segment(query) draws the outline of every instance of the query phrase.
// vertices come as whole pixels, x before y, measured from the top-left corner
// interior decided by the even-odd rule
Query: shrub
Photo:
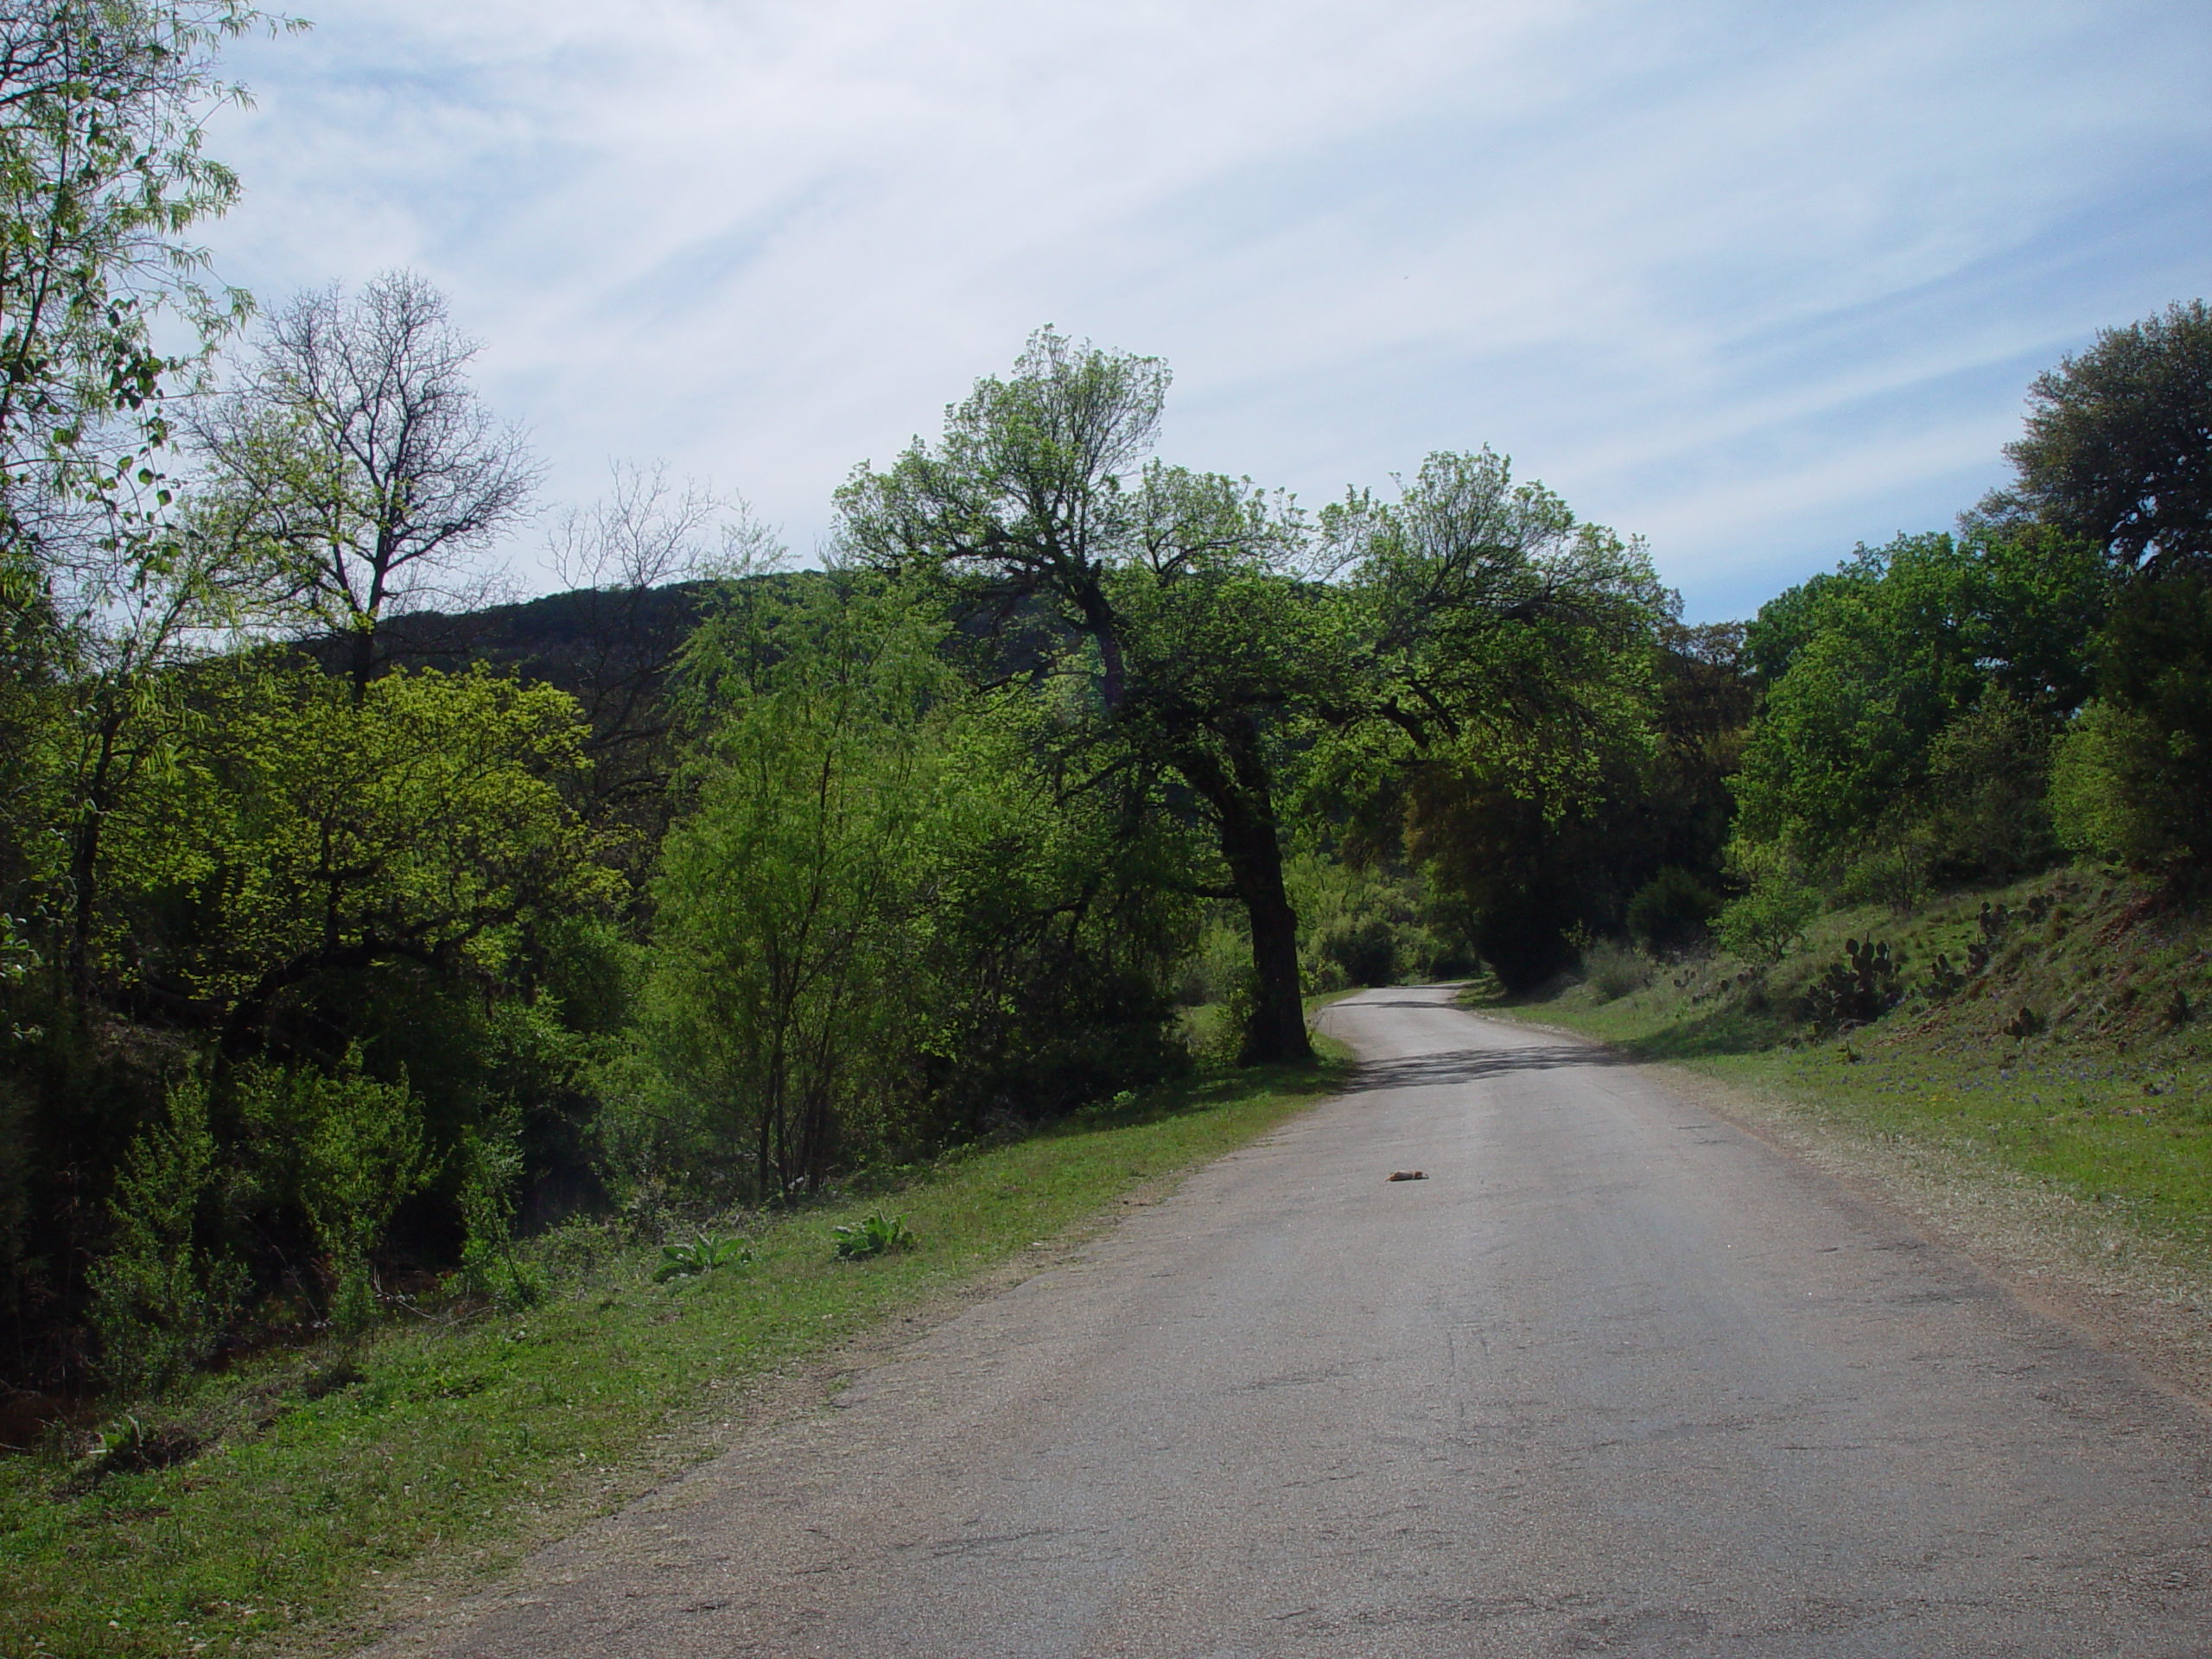
[[[2163,861],[2193,851],[2185,837],[2191,804],[2164,733],[2142,712],[2100,702],[2089,704],[2057,743],[2051,770],[2050,809],[2060,838],[2071,851],[2094,855],[2116,855],[2141,865]]]
[[[206,1083],[194,1074],[167,1090],[165,1119],[140,1134],[127,1151],[107,1206],[115,1230],[110,1247],[87,1275],[92,1294],[91,1320],[101,1341],[103,1373],[112,1386],[131,1392],[156,1389],[207,1358],[220,1339],[246,1287],[244,1269],[198,1243],[197,1214],[215,1174]]]
[[[905,1226],[906,1216],[888,1217],[877,1209],[857,1223],[833,1227],[838,1259],[861,1259],[914,1248],[915,1237]]]
[[[716,1236],[702,1230],[690,1244],[670,1244],[662,1246],[662,1258],[652,1276],[656,1283],[691,1280],[725,1266],[751,1262],[752,1251],[745,1240],[736,1236]]]
[[[1405,874],[1330,862],[1310,852],[1290,860],[1286,874],[1300,921],[1302,977],[1308,991],[1333,991],[1351,986],[1377,986],[1440,976],[1471,965],[1471,953],[1421,896],[1420,883]]]
[[[1843,958],[1829,966],[1805,994],[1806,1014],[1823,1030],[1866,1024],[1880,1017],[1903,998],[1903,960],[1885,943],[1853,939],[1847,940]]]
[[[1942,881],[2003,880],[2038,870],[2050,862],[2056,849],[2047,800],[2050,753],[2050,728],[2031,709],[2001,687],[1991,687],[1973,709],[1945,727],[1932,746],[1918,836],[1933,876]]]
[[[1715,922],[1714,933],[1731,954],[1753,963],[1777,962],[1822,907],[1819,893],[1802,880],[1783,849],[1775,844],[1737,842],[1730,848],[1730,861],[1739,878],[1745,881],[1750,891],[1723,906]]]
[[[1916,908],[1927,895],[1929,882],[1928,867],[1921,848],[1910,845],[1878,848],[1857,857],[1843,868],[1834,889],[1834,899],[1842,906],[1885,905],[1902,914]]]
[[[2088,706],[2061,741],[2054,766],[2052,806],[2063,837],[2077,851],[2115,852],[2139,864],[2186,858],[2200,865],[2212,863],[2212,576],[2177,567],[2139,573],[2120,594],[2098,642],[2100,701]]]
[[[1704,938],[1722,903],[1719,898],[1689,873],[1674,866],[1662,868],[1632,897],[1627,907],[1625,918],[1630,935],[1649,950],[1679,950]]]
[[[465,1230],[461,1262],[463,1283],[505,1310],[532,1306],[543,1296],[543,1274],[518,1256],[512,1239],[516,1192],[524,1167],[518,1135],[512,1122],[467,1133],[461,1144],[464,1170],[460,1198]]]
[[[420,1108],[404,1078],[389,1084],[364,1075],[359,1047],[350,1049],[338,1073],[267,1067],[250,1075],[242,1091],[242,1111],[265,1137],[286,1150],[294,1193],[327,1268],[330,1319],[342,1332],[359,1333],[374,1319],[375,1282],[370,1257],[401,1203],[427,1185],[438,1166],[425,1150]]]

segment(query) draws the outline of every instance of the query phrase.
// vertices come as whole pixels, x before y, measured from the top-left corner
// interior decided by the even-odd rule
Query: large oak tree
[[[933,446],[918,441],[885,472],[860,467],[839,496],[848,552],[878,568],[946,584],[964,615],[1001,624],[979,672],[1022,672],[1059,690],[1069,744],[1088,749],[1095,770],[1156,777],[1163,810],[1194,810],[1210,826],[1219,868],[1190,873],[1190,888],[1240,903],[1249,925],[1255,995],[1243,1052],[1254,1062],[1307,1057],[1294,912],[1283,880],[1286,815],[1294,773],[1325,755],[1348,787],[1372,786],[1378,770],[1481,753],[1515,777],[1564,786],[1580,767],[1577,742],[1628,708],[1618,694],[1645,659],[1659,594],[1640,549],[1575,518],[1540,486],[1516,486],[1497,455],[1436,455],[1395,504],[1358,494],[1313,525],[1287,500],[1241,480],[1170,467],[1151,457],[1169,379],[1163,361],[1081,346],[1047,329],[1033,336],[1010,378],[980,380]]]

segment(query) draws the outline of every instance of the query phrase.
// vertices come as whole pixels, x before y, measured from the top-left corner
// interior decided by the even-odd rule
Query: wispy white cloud
[[[828,493],[857,460],[886,460],[1041,322],[1173,361],[1173,453],[1321,498],[1412,467],[1427,448],[1495,442],[1590,515],[1643,533],[1698,614],[1741,612],[1863,539],[1942,523],[1996,480],[2028,376],[2094,331],[2202,290],[2212,241],[2212,18],[2196,0],[1826,4],[1246,0],[1020,5],[1007,0],[640,0],[330,1],[313,34],[238,52],[259,108],[220,122],[214,146],[245,175],[248,202],[213,234],[224,274],[268,295],[406,264],[442,283],[485,349],[486,393],[534,428],[562,494],[593,493],[608,455],[656,456],[746,493],[804,549],[829,521]]]

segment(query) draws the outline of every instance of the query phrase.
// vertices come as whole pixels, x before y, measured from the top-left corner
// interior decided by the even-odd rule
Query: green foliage
[[[2062,737],[2055,766],[2053,807],[2067,844],[2077,849],[2115,853],[2136,861],[2212,862],[2212,578],[2193,569],[2155,569],[2133,579],[2118,600],[2099,641],[2100,700]]]
[[[232,0],[12,5],[0,25],[0,621],[34,623],[67,561],[104,537],[132,534],[168,505],[169,493],[153,464],[168,434],[162,397],[244,314],[244,296],[205,284],[206,252],[182,238],[195,223],[224,213],[238,193],[236,177],[200,148],[207,115],[244,93],[215,78],[215,54],[221,42],[270,19]]]
[[[1713,873],[1727,834],[1731,799],[1726,787],[1751,703],[1734,627],[1684,628],[1661,613],[1643,641],[1624,639],[1592,669],[1606,677],[1596,683],[1555,682],[1541,694],[1563,711],[1582,705],[1591,718],[1565,735],[1581,758],[1552,774],[1556,790],[1471,758],[1394,769],[1376,780],[1368,821],[1395,808],[1400,835],[1427,886],[1431,902],[1509,988],[1526,992],[1572,964],[1575,929],[1605,936],[1621,930],[1633,895],[1665,868]]]
[[[641,1494],[724,1443],[716,1429],[751,1385],[867,1330],[940,1306],[945,1293],[1098,1214],[1121,1194],[1234,1149],[1338,1086],[1334,1068],[1293,1077],[1256,1073],[1150,1091],[1122,1109],[948,1161],[912,1180],[899,1200],[929,1248],[889,1254],[857,1270],[825,1249],[825,1229],[854,1219],[874,1201],[802,1210],[760,1230],[753,1271],[708,1273],[675,1299],[650,1287],[658,1246],[626,1247],[582,1224],[531,1247],[574,1262],[559,1294],[522,1318],[392,1321],[359,1342],[244,1357],[225,1374],[204,1380],[180,1408],[224,1453],[113,1477],[88,1490],[70,1485],[74,1460],[47,1451],[0,1459],[0,1651],[161,1659],[194,1649],[297,1643],[304,1631],[344,1630],[378,1605],[393,1577],[444,1571],[461,1555],[488,1571],[573,1529],[575,1516]]]
[[[377,1287],[372,1257],[400,1204],[428,1185],[439,1167],[425,1144],[419,1103],[404,1079],[384,1084],[364,1073],[357,1048],[334,1074],[309,1068],[260,1067],[245,1078],[240,1090],[240,1113],[275,1151],[278,1180],[297,1202],[322,1260],[328,1287],[328,1318],[343,1332],[359,1333],[375,1321]]]
[[[2012,880],[2044,868],[2056,855],[2057,842],[2046,802],[2053,735],[2050,723],[2001,686],[1993,686],[1970,709],[1947,725],[1931,744],[1926,782],[1918,804],[1917,820],[1906,838],[1910,852],[1938,884]]]
[[[92,1323],[101,1341],[101,1370],[111,1385],[128,1394],[156,1389],[212,1355],[237,1310],[245,1286],[244,1270],[207,1244],[200,1214],[217,1179],[215,1141],[209,1129],[208,1088],[203,1077],[195,1072],[170,1085],[163,1120],[147,1128],[129,1147],[106,1205],[112,1231],[108,1248],[91,1268]]]
[[[2041,374],[2033,384],[2025,432],[2005,450],[2017,473],[2015,488],[1990,503],[1994,511],[2024,511],[2107,551],[2119,567],[2188,565],[2212,559],[2212,310],[2197,299],[2126,327],[2101,331],[2092,348]]]
[[[2099,702],[2087,708],[2057,743],[2052,768],[2050,806],[2060,837],[2069,849],[2086,855],[2117,856],[2141,865],[2159,865],[2195,850],[2181,831],[2194,816],[2195,779],[2177,767],[2166,735],[2150,715],[2139,710]]]
[[[422,283],[391,279],[349,309],[333,292],[284,309],[247,385],[198,432],[225,488],[175,513],[154,474],[102,571],[61,594],[44,552],[11,543],[0,655],[0,1242],[11,1307],[50,1306],[62,1351],[86,1206],[62,1189],[81,1170],[198,1194],[189,1227],[129,1232],[92,1281],[118,1378],[172,1376],[245,1287],[213,1241],[245,1248],[276,1318],[308,1304],[293,1263],[321,1256],[332,1322],[356,1336],[374,1319],[376,1263],[414,1261],[500,1309],[544,1308],[535,1230],[622,1202],[639,1239],[740,1201],[777,1205],[1077,1112],[1191,1064],[1304,1052],[1303,992],[1455,973],[1479,960],[1522,992],[1581,962],[1588,1000],[1636,1007],[1694,982],[1762,1030],[1800,1002],[1830,1026],[1871,1019],[1897,998],[1980,1002],[2003,923],[1906,986],[1897,957],[1825,930],[1821,903],[1912,908],[1947,887],[2037,871],[2064,843],[2160,865],[2212,857],[2212,586],[2161,494],[2138,491],[2121,530],[2088,526],[2046,468],[2117,381],[2046,376],[2021,493],[1944,536],[1904,537],[1779,597],[1751,625],[1685,627],[1637,542],[1589,524],[1491,450],[1432,454],[1389,500],[1357,492],[1311,518],[1286,497],[1154,459],[1166,365],[1039,334],[1007,378],[980,380],[935,442],[849,481],[831,570],[765,573],[691,584],[655,613],[704,619],[665,697],[669,654],[603,645],[590,721],[563,691],[474,669],[457,620],[420,620],[435,671],[378,675],[382,603],[514,510],[530,468],[457,379],[469,353]],[[457,397],[442,437],[474,512],[439,513],[402,456],[344,461],[342,435],[384,393],[309,408],[303,375],[339,337]],[[197,1046],[232,1058],[199,1130],[145,1130],[160,1059]],[[208,649],[305,605],[346,632],[303,651]],[[726,1242],[704,1236],[663,1258],[704,1294]],[[2139,334],[2164,351],[2202,307]],[[128,4],[87,28],[145,24]]]
[[[1579,519],[1561,499],[1536,482],[1514,482],[1509,459],[1487,450],[1430,454],[1393,504],[1357,493],[1324,515],[1323,537],[1357,557],[1351,572],[1362,636],[1376,664],[1381,753],[1402,758],[1430,748],[1503,785],[1554,819],[1598,791],[1609,749],[1648,747],[1657,629],[1674,601],[1659,586],[1642,543]]]
[[[715,730],[702,767],[696,810],[668,836],[655,888],[659,944],[646,1014],[656,1061],[709,1115],[700,1122],[724,1167],[750,1162],[753,1193],[785,1198],[819,1186],[860,1101],[880,1097],[893,1080],[881,1071],[912,991],[912,956],[901,932],[944,753],[942,722],[912,712],[928,704],[938,668],[897,624],[879,636],[824,616],[786,618],[792,629],[826,629],[826,637],[769,666]]]
[[[661,1258],[652,1276],[657,1284],[695,1278],[727,1265],[739,1265],[752,1261],[752,1251],[747,1242],[734,1236],[717,1237],[702,1230],[690,1243],[663,1245]]]
[[[1739,843],[1732,849],[1732,862],[1749,890],[1724,906],[1716,918],[1714,934],[1730,954],[1758,964],[1778,962],[1822,908],[1819,893],[1802,880],[1789,861],[1776,849],[1751,843]]]
[[[278,997],[320,973],[396,958],[497,971],[514,945],[513,928],[527,918],[588,907],[613,894],[616,880],[597,859],[598,839],[563,798],[562,782],[582,769],[582,729],[572,699],[548,686],[526,686],[484,673],[391,673],[359,696],[312,671],[255,673],[245,667],[210,676],[207,719],[180,791],[118,836],[118,861],[137,891],[176,893],[191,918],[156,965],[245,1020],[257,1021]]]
[[[978,687],[945,665],[963,643],[937,606],[870,578],[842,577],[738,589],[695,649],[692,674],[707,729],[696,765],[696,805],[667,837],[656,882],[657,932],[641,997],[641,1044],[629,1062],[610,1068],[607,1131],[633,1179],[666,1179],[717,1202],[815,1190],[834,1162],[897,1161],[934,1142],[1054,1116],[1183,1063],[1168,1034],[1173,971],[1190,945],[1198,905],[1172,885],[1189,832],[1138,810],[1129,780],[1076,771],[1058,751],[1065,711],[1025,687]]]
[[[516,1190],[524,1173],[524,1161],[518,1130],[508,1122],[471,1129],[464,1134],[459,1149],[464,1175],[459,1201],[464,1232],[461,1264],[463,1282],[474,1293],[486,1297],[499,1309],[511,1311],[535,1305],[546,1291],[543,1275],[516,1252],[512,1235]]]
[[[1651,959],[1631,946],[1615,940],[1603,939],[1592,943],[1582,952],[1581,974],[1599,1001],[1611,1001],[1630,995],[1650,983],[1656,970]]]
[[[1082,779],[1113,785],[1143,822],[1160,810],[1167,778],[1182,785],[1181,819],[1195,812],[1212,841],[1211,856],[1181,880],[1246,908],[1255,998],[1245,1048],[1255,1060],[1309,1056],[1298,980],[1295,920],[1282,884],[1281,766],[1316,705],[1343,702],[1344,613],[1332,593],[1298,583],[1304,524],[1288,502],[1248,482],[1148,461],[1169,378],[1160,359],[1094,350],[1045,328],[1033,336],[1007,379],[985,378],[949,416],[939,443],[915,445],[885,474],[861,467],[839,495],[845,541],[874,569],[928,583],[981,631],[1003,632],[1008,593],[1026,596],[1019,646],[1033,683],[1065,722],[1055,760]],[[974,664],[986,682],[1002,678],[1001,664]]]
[[[1704,937],[1722,906],[1721,899],[1688,871],[1670,866],[1662,868],[1633,895],[1628,905],[1624,918],[1631,936],[1648,950],[1657,951],[1678,949],[1695,943]]]
[[[2087,645],[2101,616],[2107,588],[2093,549],[2045,534],[1975,527],[1966,536],[1904,537],[1879,550],[1863,549],[1835,575],[1765,607],[1751,638],[1781,670],[1748,739],[1736,785],[1742,833],[1758,840],[1782,840],[1815,862],[1836,861],[1873,839],[1894,845],[1911,839],[1928,817],[1950,815],[1955,832],[1974,810],[1958,799],[1956,769],[1964,753],[2000,739],[2025,760],[2009,768],[2007,784],[2018,796],[2019,772],[2033,772],[2037,742],[2021,731],[2020,710],[2050,727],[2082,701]],[[1942,736],[1994,691],[2010,701],[1953,743],[1951,778],[1936,775]]]
[[[941,582],[965,614],[1007,620],[1007,594],[1022,595],[1020,651],[1065,714],[1062,753],[1095,778],[1128,778],[1145,814],[1197,815],[1213,847],[1182,879],[1187,887],[1243,907],[1253,969],[1245,1057],[1282,1059],[1306,1054],[1296,914],[1285,883],[1286,811],[1300,798],[1357,804],[1410,763],[1475,769],[1517,799],[1543,795],[1549,817],[1587,791],[1620,715],[1633,713],[1648,680],[1649,635],[1665,602],[1640,546],[1576,518],[1551,492],[1515,481],[1496,453],[1432,454],[1394,503],[1357,492],[1311,527],[1290,503],[1236,480],[1144,461],[1158,426],[1167,378],[1160,361],[1081,348],[1048,329],[1033,337],[1011,378],[980,381],[934,448],[918,444],[886,474],[861,468],[840,495],[848,543],[875,568]]]
[[[845,1260],[864,1259],[915,1248],[917,1240],[906,1226],[906,1216],[888,1217],[880,1209],[871,1211],[853,1224],[837,1225],[832,1229],[836,1257]]]
[[[1420,881],[1409,873],[1363,869],[1311,852],[1292,858],[1285,874],[1301,925],[1300,963],[1304,986],[1308,994],[1435,978],[1472,969],[1472,950],[1424,896]]]

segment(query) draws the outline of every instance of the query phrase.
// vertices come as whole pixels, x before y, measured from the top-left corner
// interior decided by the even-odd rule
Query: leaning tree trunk
[[[1308,1061],[1313,1058],[1304,1014],[1294,912],[1287,898],[1268,771],[1255,726],[1244,720],[1230,734],[1227,768],[1211,753],[1188,755],[1178,767],[1215,813],[1221,852],[1249,920],[1255,978],[1255,1004],[1245,1031],[1240,1060],[1245,1064]]]

